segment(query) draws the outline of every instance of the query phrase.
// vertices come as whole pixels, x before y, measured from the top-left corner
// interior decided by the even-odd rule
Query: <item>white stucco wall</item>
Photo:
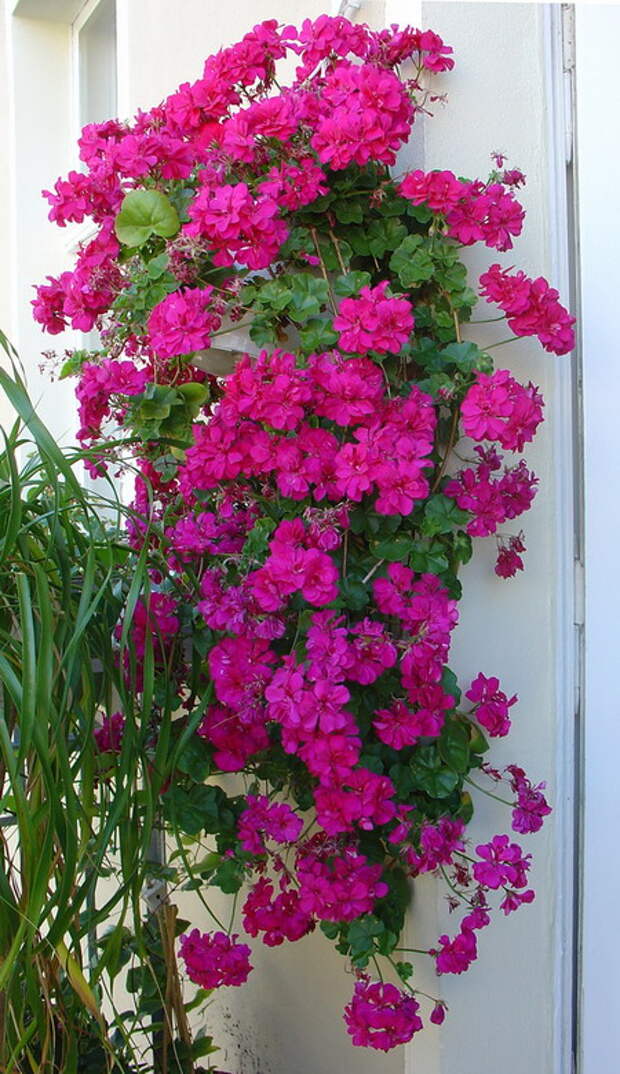
[[[493,763],[521,762],[535,781],[547,778],[557,814],[539,836],[523,840],[535,856],[536,904],[494,925],[480,937],[480,959],[465,977],[436,979],[427,966],[419,968],[419,986],[443,994],[451,1010],[442,1030],[429,1029],[410,1048],[384,1057],[350,1047],[339,1013],[351,992],[352,979],[321,935],[273,951],[254,944],[256,970],[243,990],[229,990],[213,1005],[213,1030],[224,1048],[220,1065],[236,1074],[403,1074],[428,1074],[566,1074],[559,1062],[563,997],[558,960],[563,920],[558,888],[561,861],[568,854],[563,820],[568,810],[565,782],[569,769],[560,721],[572,719],[556,686],[562,651],[563,600],[570,588],[560,535],[571,522],[560,473],[571,461],[564,457],[568,415],[559,409],[567,359],[557,359],[524,342],[497,352],[517,374],[540,385],[548,405],[548,423],[526,457],[541,478],[541,491],[532,511],[522,521],[528,546],[526,574],[506,583],[493,575],[494,541],[484,541],[464,576],[465,593],[453,664],[467,682],[479,671],[499,675],[507,692],[521,695],[509,740],[493,744]],[[418,125],[407,159],[471,176],[486,174],[493,149],[503,149],[529,176],[523,199],[529,212],[524,236],[503,263],[553,277],[554,248],[550,199],[552,146],[549,138],[544,9],[536,4],[424,3],[421,24],[438,31],[455,50],[457,68],[435,84],[450,96],[446,107],[437,104],[435,118]],[[46,223],[47,207],[37,193],[72,165],[69,26],[40,19],[10,16],[7,22],[15,99],[11,264],[14,268],[10,330],[20,348],[41,413],[59,435],[73,429],[72,386],[50,385],[36,373],[39,352],[50,343],[30,320],[31,284],[63,268],[68,258],[68,233]],[[181,82],[198,76],[205,55],[233,41],[261,18],[276,17],[291,23],[333,8],[329,0],[238,0],[233,6],[189,0],[174,8],[168,0],[118,0],[119,64],[119,114],[128,115],[159,100]],[[425,946],[445,930],[455,932],[433,880],[417,884],[410,934],[413,946]],[[400,0],[365,0],[357,17],[377,25],[397,19],[417,21],[417,6]],[[478,796],[474,839],[509,830],[509,812]],[[501,258],[490,252],[467,254],[473,273]],[[206,929],[208,921],[184,902],[180,912]]]
[[[568,1069],[562,1040],[571,1034],[556,1010],[566,1003],[566,975],[560,980],[558,940],[562,902],[571,892],[558,890],[565,858],[570,854],[564,825],[571,806],[566,779],[572,756],[564,753],[574,714],[555,685],[558,665],[572,579],[561,553],[563,535],[572,526],[570,501],[563,498],[559,469],[571,485],[570,416],[563,406],[569,359],[550,356],[534,342],[522,341],[496,350],[495,363],[540,386],[547,403],[546,421],[533,445],[528,445],[524,455],[540,479],[540,489],[531,511],[512,525],[526,531],[526,573],[506,583],[494,575],[495,540],[478,541],[475,556],[463,573],[464,595],[452,662],[464,683],[480,671],[498,675],[507,694],[519,693],[510,736],[493,743],[492,763],[498,767],[516,760],[535,781],[547,779],[555,813],[540,834],[516,839],[535,855],[531,881],[538,894],[534,905],[497,921],[479,936],[479,959],[465,976],[441,978],[441,989],[451,1011],[434,1042],[428,1035],[411,1047],[411,1070],[431,1074],[515,1074],[524,1070],[545,1074]],[[448,92],[448,106],[436,108],[435,118],[424,123],[424,166],[450,168],[460,175],[485,175],[491,150],[502,150],[526,173],[528,182],[519,195],[528,213],[523,234],[505,256],[479,248],[466,253],[474,277],[495,261],[552,279],[556,271],[551,209],[552,162],[557,149],[550,142],[548,74],[550,58],[545,49],[545,12],[542,4],[423,3],[423,20],[455,48],[456,68],[438,81],[438,92]],[[491,832],[510,832],[509,810],[474,792],[477,816],[471,827],[472,838],[486,840]],[[466,329],[465,337],[493,342],[510,334],[492,325]],[[455,926],[440,904],[439,923],[453,934]],[[414,909],[412,924],[413,947],[420,945]],[[494,307],[482,304],[478,317],[494,316]]]

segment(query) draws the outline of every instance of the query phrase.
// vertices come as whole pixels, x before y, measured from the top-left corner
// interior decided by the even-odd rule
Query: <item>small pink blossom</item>
[[[509,699],[505,693],[499,689],[499,680],[495,677],[486,678],[481,672],[472,683],[466,695],[475,705],[475,715],[477,720],[488,732],[492,737],[501,737],[507,734],[511,725],[509,710],[518,700],[515,694]]]
[[[422,1029],[423,1023],[418,1014],[419,1004],[413,996],[399,990],[395,985],[385,982],[372,982],[367,978],[361,978],[355,984],[353,998],[345,1009],[345,1021],[354,1045],[374,1048],[386,1052],[411,1040],[415,1033]]]
[[[198,929],[194,929],[188,934],[181,936],[179,954],[185,965],[188,976],[194,983],[207,990],[223,986],[239,986],[246,981],[252,968],[249,961],[250,949],[247,945],[236,943],[237,936],[228,937],[224,932],[200,933]]]

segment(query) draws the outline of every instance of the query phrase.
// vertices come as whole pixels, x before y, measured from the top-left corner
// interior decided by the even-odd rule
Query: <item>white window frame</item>
[[[581,941],[579,1074],[597,1074],[615,1069],[615,1057],[620,1053],[620,978],[616,970],[620,954],[620,936],[616,923],[620,877],[620,858],[614,844],[614,822],[620,813],[620,784],[617,759],[620,753],[620,707],[617,684],[620,585],[616,564],[620,514],[616,435],[618,420],[615,390],[617,371],[617,310],[620,276],[616,181],[620,163],[620,148],[614,134],[620,95],[616,69],[602,60],[599,44],[604,40],[606,55],[613,55],[620,43],[620,9],[619,5],[576,4],[576,102],[580,233],[581,325],[583,360],[585,593],[585,677],[584,681],[582,862],[581,875]]]
[[[73,20],[71,25],[72,39],[72,128],[74,132],[74,141],[77,142],[82,126],[80,115],[81,89],[80,76],[80,34],[103,0],[87,0]],[[118,104],[118,88],[119,84],[118,61],[118,42],[116,52],[116,62],[114,75],[115,83],[115,96]],[[115,14],[118,23],[117,2],[114,0]]]

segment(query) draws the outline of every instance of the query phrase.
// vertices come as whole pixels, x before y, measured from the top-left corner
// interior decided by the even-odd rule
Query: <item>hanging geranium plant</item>
[[[496,156],[490,177],[468,181],[446,171],[394,173],[397,152],[431,102],[430,75],[453,67],[451,51],[435,33],[407,28],[376,31],[323,15],[297,29],[266,22],[206,61],[203,76],[129,124],[113,120],[84,128],[79,145],[84,168],[46,194],[59,225],[91,218],[97,230],[80,250],[75,268],[38,288],[33,312],[47,331],[99,329],[101,348],[72,355],[63,372],[79,375],[80,432],[94,472],[133,456],[138,469],[130,543],[151,565],[151,588],[140,595],[130,627],[133,655],[126,663],[127,682],[144,692],[147,675],[153,712],[147,734],[162,788],[162,810],[171,829],[210,845],[194,876],[229,893],[243,890],[240,928],[272,947],[301,938],[319,925],[354,969],[356,983],[344,1017],[354,1044],[388,1050],[444,1016],[442,1000],[420,994],[401,937],[413,879],[427,872],[444,876],[457,922],[450,934],[425,940],[438,974],[463,973],[476,957],[478,936],[498,911],[508,914],[535,897],[527,882],[530,858],[514,837],[537,831],[549,809],[543,793],[515,763],[500,773],[486,759],[490,738],[507,735],[517,699],[486,667],[461,686],[447,663],[461,595],[459,568],[471,558],[474,537],[498,541],[497,574],[506,579],[523,568],[524,535],[514,522],[531,506],[538,482],[521,455],[543,418],[543,399],[534,384],[522,384],[461,332],[480,297],[498,308],[499,338],[536,336],[546,351],[563,355],[573,347],[573,321],[546,280],[492,263],[472,290],[460,256],[474,242],[504,253],[522,229],[524,213],[514,193],[525,177]],[[242,984],[251,972],[250,949],[237,934],[190,929],[179,942],[188,977],[203,988]],[[511,798],[510,831],[470,846],[471,787],[479,784]],[[122,752],[130,710],[104,716],[101,749]],[[276,62],[294,54],[298,65],[290,87],[276,82]],[[162,712],[176,711],[162,747]],[[242,774],[234,791],[220,773]]]

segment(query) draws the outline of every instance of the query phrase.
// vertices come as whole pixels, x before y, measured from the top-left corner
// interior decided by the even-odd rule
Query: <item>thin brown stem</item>
[[[455,330],[456,340],[458,343],[462,342],[461,336],[460,325],[457,312],[453,308],[453,317],[455,326]]]
[[[334,315],[336,312],[336,303],[331,288],[330,283],[320,250],[316,228],[312,228],[311,232],[319,263],[323,277],[327,285],[330,302]]]
[[[329,234],[334,246],[342,274],[346,276],[346,268],[342,256],[340,247],[339,242],[332,229],[329,229]]]
[[[449,438],[439,471],[431,488],[431,492],[435,492],[439,485],[444,474],[448,461],[450,455],[455,444],[458,426],[459,414],[458,406],[454,412],[451,425]]]
[[[385,560],[382,559],[378,561],[362,580],[363,584],[367,583],[380,567],[384,564]]]

